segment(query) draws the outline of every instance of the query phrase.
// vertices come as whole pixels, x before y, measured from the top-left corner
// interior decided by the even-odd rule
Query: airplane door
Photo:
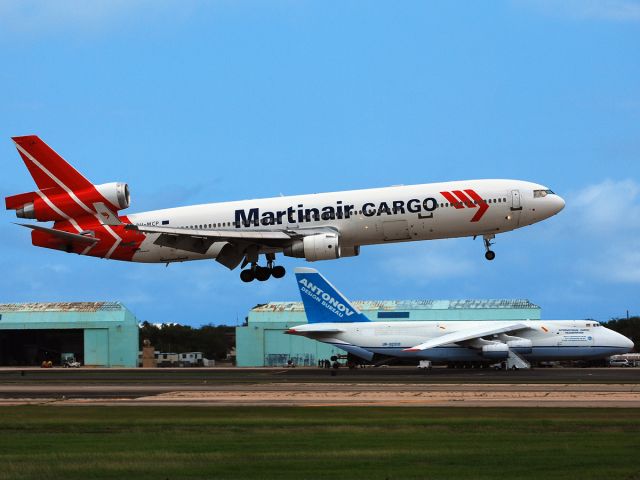
[[[520,222],[520,217],[522,209],[521,198],[519,190],[511,190],[511,200],[510,215],[507,216],[507,222],[518,227]]]
[[[382,225],[383,229],[384,240],[386,241],[403,240],[410,239],[410,236],[408,222],[405,220],[395,220],[393,221],[384,221]]]
[[[511,210],[514,211],[518,210],[522,210],[520,195],[519,190],[512,190],[512,196],[511,194],[512,199],[512,203]]]

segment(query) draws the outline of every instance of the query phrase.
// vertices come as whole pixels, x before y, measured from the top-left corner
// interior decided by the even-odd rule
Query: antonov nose
[[[607,329],[602,331],[605,333],[605,338],[603,338],[603,343],[609,343],[613,347],[619,350],[624,350],[620,353],[626,353],[630,351],[634,348],[634,343],[627,337],[619,333],[609,329]]]
[[[627,351],[631,351],[634,347],[634,343],[627,337],[623,335],[618,333],[619,338],[618,340],[621,347],[627,349]]]

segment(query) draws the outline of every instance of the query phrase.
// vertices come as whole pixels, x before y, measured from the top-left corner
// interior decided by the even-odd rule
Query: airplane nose
[[[634,347],[634,342],[627,337],[619,333],[609,330],[609,338],[612,346],[625,351],[624,353],[631,351]]]
[[[563,198],[558,195],[552,195],[550,199],[552,203],[552,206],[553,214],[556,214],[563,210],[565,206],[565,202]]]
[[[634,348],[634,344],[632,340],[631,340],[627,337],[623,335],[619,335],[622,337],[621,340],[622,347],[628,349],[628,351],[630,351]]]

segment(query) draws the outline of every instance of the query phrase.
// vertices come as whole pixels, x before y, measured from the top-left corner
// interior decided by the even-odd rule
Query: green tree
[[[164,324],[157,326],[145,321],[140,327],[140,348],[145,339],[149,340],[155,349],[164,352],[180,353],[198,351],[203,353],[205,358],[221,360],[225,358],[230,350],[234,347],[235,339],[235,327],[220,325],[216,326],[209,324],[196,328],[190,326],[175,324]]]
[[[636,316],[627,318],[615,318],[606,323],[606,326],[610,329],[622,334],[631,339],[635,343],[634,351],[638,351],[640,347],[640,317]]]

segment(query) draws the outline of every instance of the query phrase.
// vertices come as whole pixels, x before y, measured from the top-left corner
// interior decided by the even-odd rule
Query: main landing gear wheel
[[[244,282],[250,282],[254,280],[257,280],[262,282],[267,280],[271,277],[278,279],[284,277],[286,273],[285,267],[279,266],[273,266],[273,259],[268,259],[267,267],[262,267],[256,264],[258,263],[253,263],[250,268],[240,271],[240,279]]]
[[[271,274],[274,278],[278,279],[284,277],[286,273],[285,267],[281,266],[274,266],[276,267],[272,267]]]
[[[271,269],[267,267],[264,267],[256,266],[254,275],[257,280],[263,282],[269,279],[271,275]]]
[[[253,281],[255,277],[253,271],[250,267],[250,269],[242,270],[240,273],[240,278],[242,281],[247,283]]]
[[[491,234],[489,235],[484,235],[483,238],[484,243],[486,251],[485,256],[486,259],[490,261],[494,259],[496,255],[490,248],[493,243],[492,241],[495,237],[495,235]]]

